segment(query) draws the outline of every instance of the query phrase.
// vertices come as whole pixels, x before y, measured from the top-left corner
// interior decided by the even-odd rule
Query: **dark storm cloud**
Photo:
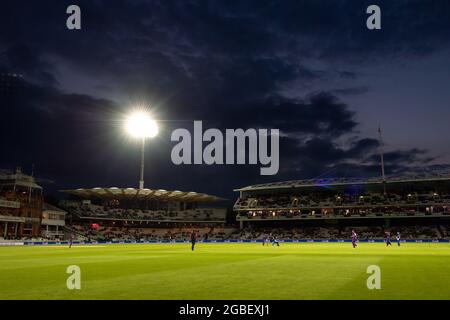
[[[450,32],[450,3],[446,0],[429,2],[417,0],[409,1],[379,1],[375,3],[382,8],[382,29],[377,32],[369,32],[364,28],[357,26],[364,25],[367,17],[365,10],[374,1],[358,1],[356,5],[354,1],[332,1],[320,0],[318,1],[295,1],[287,5],[283,2],[276,2],[272,4],[271,19],[285,37],[298,38],[299,34],[306,37],[311,36],[309,43],[298,41],[297,46],[306,46],[312,50],[313,45],[317,55],[324,59],[338,59],[358,61],[378,60],[392,55],[396,56],[421,55],[428,54],[443,47],[448,47]]]
[[[340,78],[347,79],[356,79],[357,77],[355,73],[356,72],[346,71],[338,71],[338,74]]]
[[[21,74],[26,73],[31,78],[37,80],[35,81],[46,83],[50,85],[56,85],[57,83],[56,77],[51,73],[52,65],[44,61],[29,47],[23,44],[16,44],[7,48],[2,54],[2,58],[0,64],[0,68],[6,71],[6,65],[10,70],[14,70],[15,73]]]
[[[338,89],[332,90],[331,93],[337,95],[343,96],[347,96],[360,95],[368,92],[369,90],[370,89],[366,86],[359,86],[357,87],[353,87]]]
[[[285,152],[281,154],[285,161],[283,161],[286,166],[284,170],[289,172],[292,168],[292,164],[295,164],[296,171],[305,175],[309,174],[315,176],[323,174],[328,170],[344,164],[349,161],[353,161],[355,166],[363,165],[368,154],[372,154],[377,151],[379,144],[377,140],[365,138],[356,140],[343,147],[337,144],[333,139],[325,138],[320,138],[316,136],[313,138],[302,142],[296,139],[288,138],[282,138],[280,148]]]
[[[426,150],[414,148],[409,150],[403,151],[392,151],[384,153],[384,160],[387,165],[400,166],[410,166],[416,164],[421,163],[425,164],[435,159],[434,157],[429,157]],[[374,155],[370,157],[371,161],[375,162],[379,161],[379,156]]]
[[[354,118],[354,113],[348,109],[348,106],[338,100],[336,96],[325,92],[319,92],[311,95],[301,101],[276,97],[271,97],[260,103],[256,102],[243,105],[233,109],[229,108],[222,118],[222,127],[232,123],[236,126],[245,128],[247,127],[278,128],[284,133],[289,134],[308,135],[306,134],[324,135],[336,138],[355,129],[357,124]]]
[[[40,1],[23,7],[12,3],[5,4],[1,22],[5,26],[0,33],[6,45],[21,41],[29,42],[34,49],[51,52],[72,60],[81,68],[94,73],[99,71],[118,77],[136,72],[137,67],[147,74],[146,81],[151,83],[166,76],[172,77],[178,73],[187,73],[197,81],[207,83],[216,80],[218,85],[233,70],[256,68],[255,76],[260,72],[270,76],[276,62],[280,71],[286,66],[292,66],[301,77],[309,78],[317,75],[317,71],[308,69],[302,62],[305,58],[335,59],[369,61],[379,56],[394,55],[423,54],[448,45],[450,13],[448,1],[435,1],[426,4],[422,1],[378,1],[383,10],[383,29],[378,32],[369,32],[365,27],[365,9],[370,2],[362,1],[356,5],[351,1],[282,1],[278,2],[258,1],[247,1],[243,4],[214,1],[135,1],[128,2],[110,1],[82,1],[78,3],[83,9],[83,30],[77,33],[66,31],[64,24],[65,16],[61,14],[69,2]],[[207,65],[210,76],[205,77],[205,72],[196,73],[199,63]],[[341,72],[341,76],[355,78],[355,71],[350,70]],[[34,21],[33,26],[13,20],[14,16],[19,17],[21,22]],[[245,75],[237,80],[255,80]],[[261,93],[268,87],[260,85]],[[190,78],[181,76],[182,83]]]
[[[149,162],[159,170],[149,172],[151,179],[171,188],[201,189],[210,185],[209,177],[213,172],[224,177],[222,191],[212,185],[212,192],[223,193],[223,189],[256,182],[270,177],[259,177],[253,168],[174,167],[169,160],[170,146],[167,142],[170,128],[183,125],[194,119],[203,119],[207,125],[225,128],[279,128],[283,134],[280,147],[282,172],[271,180],[311,177],[329,170],[334,174],[351,172],[363,175],[377,173],[377,140],[358,136],[358,122],[353,109],[339,98],[366,94],[371,88],[364,85],[346,85],[360,77],[359,71],[346,67],[336,70],[336,62],[369,66],[383,59],[404,59],[411,56],[423,56],[448,46],[450,37],[450,2],[443,1],[376,1],[382,8],[383,29],[378,32],[369,32],[365,27],[367,1],[313,1],[77,1],[82,10],[82,30],[71,32],[65,28],[65,9],[72,1],[5,2],[0,13],[0,71],[23,73],[25,84],[20,95],[0,97],[2,125],[1,146],[11,151],[3,161],[7,165],[36,162],[43,173],[62,184],[105,185],[112,184],[131,185],[134,181],[130,175],[136,165],[134,146],[120,141],[117,127],[113,125],[123,112],[123,107],[105,94],[119,91],[125,97],[143,97],[161,108],[161,119],[186,121],[165,123],[166,131],[157,139],[158,153],[151,153]],[[431,158],[422,150],[394,151],[386,153],[386,162],[390,169],[398,171],[420,161],[425,163]],[[286,97],[282,91],[288,87],[309,93],[310,84],[336,78],[344,84],[298,98]],[[63,83],[74,76],[68,71],[61,75],[64,66],[88,79],[96,79],[91,94],[83,94]],[[198,177],[194,182],[184,177]],[[14,123],[6,119],[19,119]]]
[[[316,137],[302,143],[295,139],[282,138],[280,148],[284,148],[286,152],[282,154],[283,163],[288,166],[283,166],[281,174],[287,177],[292,174],[293,168],[300,176],[317,177],[334,177],[338,176],[353,177],[369,177],[380,174],[381,170],[381,163],[379,141],[374,139],[367,138],[357,139],[343,146],[336,143],[331,140],[318,138]],[[384,152],[384,161],[386,172],[391,175],[408,173],[409,172],[420,172],[426,170],[437,170],[439,166],[427,165],[436,158],[427,156],[427,150],[416,149],[400,150]]]
[[[107,141],[99,142],[103,138],[98,134],[107,130],[113,114],[117,112],[117,108],[112,102],[83,95],[75,94],[66,94],[54,88],[39,86],[25,82],[15,94],[1,98],[2,106],[0,113],[2,125],[0,129],[1,145],[12,151],[8,154],[9,162],[30,166],[33,161],[43,170],[53,170],[54,174],[62,175],[64,169],[71,168],[67,175],[76,175],[83,170],[90,171],[89,163],[102,165],[95,160],[102,157],[97,151],[100,145],[108,146]]]

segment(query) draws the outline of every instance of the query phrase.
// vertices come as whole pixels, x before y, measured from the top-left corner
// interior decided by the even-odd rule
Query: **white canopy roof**
[[[210,202],[224,200],[226,199],[215,196],[202,193],[178,191],[179,190],[171,191],[160,189],[149,189],[125,188],[111,187],[107,188],[95,187],[97,188],[85,189],[61,190],[62,192],[80,197],[86,199],[131,199],[135,198],[139,199],[158,200],[167,200],[187,202]]]

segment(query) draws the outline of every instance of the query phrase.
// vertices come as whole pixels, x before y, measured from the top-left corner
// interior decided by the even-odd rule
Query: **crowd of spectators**
[[[410,239],[429,239],[433,240],[446,239],[450,239],[450,225],[446,224],[424,226],[422,225],[398,226],[387,227],[375,226],[348,226],[344,227],[318,226],[286,227],[273,228],[252,226],[239,230],[234,228],[214,227],[195,227],[159,228],[138,228],[116,227],[101,227],[97,230],[93,230],[89,225],[73,225],[72,228],[77,231],[78,236],[83,235],[84,239],[93,240],[104,240],[119,241],[126,240],[137,241],[142,240],[146,241],[177,240],[189,240],[191,232],[194,230],[197,232],[199,239],[210,240],[260,240],[264,237],[270,234],[281,240],[309,240],[320,239],[333,240],[342,240],[349,239],[352,230],[355,230],[360,240],[370,240],[383,239],[387,230],[394,236],[397,232],[401,232],[401,238],[405,240]]]
[[[394,237],[399,231],[403,240],[431,240],[450,239],[450,224],[431,225],[427,226],[419,225],[386,227],[376,226],[348,226],[344,227],[318,226],[286,227],[273,228],[252,226],[240,230],[228,227],[214,227],[210,226],[165,228],[143,228],[113,227],[107,226],[94,229],[89,224],[75,224],[67,228],[67,239],[70,235],[76,240],[101,241],[148,241],[189,240],[193,229],[197,234],[199,240],[260,240],[270,235],[282,240],[350,240],[351,231],[355,230],[360,240],[375,240],[384,239],[385,234],[388,230]],[[6,238],[0,237],[1,240],[40,241],[55,240],[44,237],[34,238]]]
[[[113,219],[138,220],[181,221],[225,221],[225,209],[210,208],[202,209],[178,210],[149,210],[133,209],[111,208],[105,206],[90,204],[73,204],[64,206],[64,209],[80,217],[89,217]]]
[[[179,240],[189,240],[193,230],[198,234],[199,239],[212,240],[225,240],[235,229],[231,228],[217,227],[207,227],[203,226],[199,227],[188,227],[166,228],[140,228],[118,227],[113,227],[107,226],[94,229],[88,224],[76,224],[71,226],[77,236],[92,240],[121,241],[144,241]]]
[[[238,211],[238,217],[246,219],[259,218],[272,219],[281,217],[285,218],[304,217],[323,217],[336,215],[339,216],[363,216],[406,215],[412,215],[421,214],[426,215],[439,214],[450,215],[450,194],[439,194],[435,192],[427,193],[388,194],[368,193],[360,195],[338,194],[332,196],[315,193],[308,195],[292,195],[262,196],[243,198],[239,198],[235,204],[234,209]]]

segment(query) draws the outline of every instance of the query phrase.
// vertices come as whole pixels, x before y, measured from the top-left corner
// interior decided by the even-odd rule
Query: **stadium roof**
[[[179,190],[171,191],[160,189],[151,189],[121,188],[116,187],[104,188],[96,187],[98,188],[85,189],[61,190],[62,192],[80,197],[86,199],[133,199],[164,200],[168,200],[188,202],[209,202],[225,200],[226,199],[215,196],[202,193],[178,191]]]
[[[295,188],[316,187],[334,186],[357,185],[372,185],[383,184],[382,179],[378,177],[366,179],[358,178],[334,178],[314,179],[296,180],[277,182],[247,186],[233,190],[236,191],[245,191],[277,189]],[[403,183],[437,182],[438,181],[450,181],[450,174],[442,174],[438,175],[419,175],[392,177],[386,177],[386,184]]]
[[[4,170],[0,170],[0,184],[3,185],[20,186],[28,188],[38,189],[42,190],[42,187],[37,184],[34,177],[32,176],[27,175],[21,172],[21,171],[18,167],[16,171],[17,172],[12,173]]]
[[[46,211],[50,211],[57,212],[62,214],[66,214],[67,213],[66,211],[59,208],[48,203],[44,202],[43,206],[43,210]]]

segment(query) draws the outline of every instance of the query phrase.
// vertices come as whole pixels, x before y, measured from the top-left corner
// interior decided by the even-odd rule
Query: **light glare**
[[[155,120],[152,119],[148,113],[142,112],[135,112],[128,117],[126,123],[126,127],[127,131],[131,136],[139,138],[151,138],[155,137],[158,133],[158,126]]]

